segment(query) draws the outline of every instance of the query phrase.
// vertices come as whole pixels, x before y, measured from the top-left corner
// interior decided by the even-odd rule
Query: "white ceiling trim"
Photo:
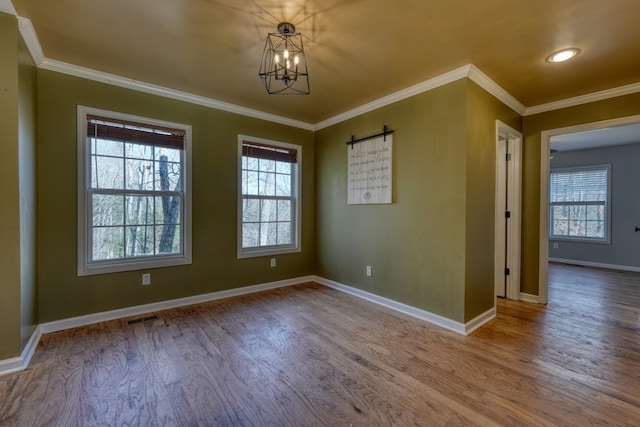
[[[12,15],[17,16],[17,12],[14,7],[11,1],[9,0],[0,0],[0,12],[3,12]]]
[[[319,130],[372,111],[419,94],[447,84],[468,76],[470,65],[466,65],[436,77],[399,91],[383,97],[371,102],[347,111],[315,124],[313,130]]]
[[[38,38],[32,23],[29,19],[17,16],[20,33],[36,66],[40,66],[45,59],[45,57]]]
[[[469,65],[469,78],[509,107],[521,115],[525,115],[526,107],[509,93],[491,79],[474,65]]]
[[[31,20],[19,16],[10,0],[0,0],[0,11],[17,16],[20,32],[37,67],[151,94],[178,100],[277,123],[312,131],[319,130],[382,107],[467,77],[521,115],[526,116],[640,92],[640,82],[620,87],[531,107],[526,107],[481,71],[476,66],[469,64],[399,91],[317,123],[313,124],[217,100],[94,70],[46,58]]]
[[[560,109],[589,103],[621,96],[640,92],[640,82],[631,84],[615,88],[575,97],[530,107],[527,107],[524,116],[527,116]]]
[[[164,97],[233,113],[277,123],[308,130],[313,130],[313,126],[308,123],[260,111],[213,99],[184,92],[111,74],[50,59],[46,59],[40,64],[40,68],[108,84],[141,92]]]

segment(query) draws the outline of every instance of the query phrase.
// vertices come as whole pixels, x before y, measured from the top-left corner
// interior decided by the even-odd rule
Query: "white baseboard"
[[[372,302],[393,310],[419,319],[463,335],[469,334],[490,320],[494,318],[496,314],[495,307],[477,317],[469,322],[465,324],[450,319],[391,299],[374,294],[346,285],[324,278],[316,276],[314,280],[318,283]]]
[[[590,267],[600,268],[616,270],[634,272],[640,272],[640,267],[612,264],[594,262],[578,260],[555,258],[550,257],[548,261],[552,262]]]
[[[519,300],[525,302],[538,304],[539,302],[539,296],[520,292],[519,296]]]
[[[468,335],[496,317],[496,308],[495,306],[484,313],[483,313],[478,316],[465,324],[465,335]]]
[[[0,360],[0,376],[6,375],[24,370],[27,368],[36,349],[39,341],[42,334],[39,326],[37,326],[31,336],[22,352],[21,356],[3,360]]]
[[[40,325],[41,333],[49,333],[121,318],[140,315],[152,312],[185,306],[222,299],[254,293],[266,290],[289,286],[313,281],[314,276],[307,276],[255,285],[248,286],[176,299],[129,307],[65,319],[44,323]]]
[[[49,322],[38,325],[24,349],[21,356],[8,359],[0,360],[0,376],[21,371],[27,368],[36,349],[42,334],[50,333],[72,328],[84,326],[110,320],[139,315],[151,312],[191,305],[204,302],[244,295],[313,281],[315,276],[306,276],[296,278],[249,286],[188,297],[113,310]]]

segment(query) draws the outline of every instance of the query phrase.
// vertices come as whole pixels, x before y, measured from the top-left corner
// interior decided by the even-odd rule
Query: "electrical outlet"
[[[553,249],[558,249],[558,244],[559,243],[555,242],[553,244]]]
[[[372,266],[366,266],[366,276],[371,277],[372,275]]]
[[[142,285],[147,286],[145,285],[150,285],[151,282],[150,273],[146,273],[142,274]]]
[[[270,262],[270,266],[272,267],[276,267],[276,258],[271,258]]]

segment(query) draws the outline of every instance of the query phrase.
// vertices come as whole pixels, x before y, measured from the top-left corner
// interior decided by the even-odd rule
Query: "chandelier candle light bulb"
[[[268,94],[310,94],[307,68],[301,34],[296,33],[294,25],[288,23],[279,23],[277,33],[269,33],[266,41],[259,73]]]

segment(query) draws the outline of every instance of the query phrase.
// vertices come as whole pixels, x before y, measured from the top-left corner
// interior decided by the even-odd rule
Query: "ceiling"
[[[621,145],[640,143],[640,123],[635,123],[631,124],[614,126],[566,134],[552,136],[550,140],[550,146],[552,150],[556,150],[562,152]]]
[[[10,0],[19,16],[30,19],[46,58],[309,123],[316,123],[471,63],[524,105],[529,107],[640,82],[640,1],[632,0],[395,0],[135,0]],[[257,75],[266,36],[282,21],[292,22],[304,38],[312,94],[304,96],[268,95]],[[551,52],[566,47],[578,47],[583,53],[568,63],[549,64],[544,60]]]

